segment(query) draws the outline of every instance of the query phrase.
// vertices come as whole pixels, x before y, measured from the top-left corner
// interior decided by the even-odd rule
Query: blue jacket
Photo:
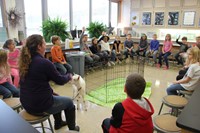
[[[151,40],[150,45],[150,50],[153,50],[154,51],[159,49],[159,41],[157,40]]]
[[[20,79],[20,100],[23,107],[29,112],[36,113],[40,113],[44,112],[50,108],[53,104],[54,103],[53,98],[53,91],[49,83],[50,79],[51,80],[60,85],[62,85],[68,82],[71,78],[71,76],[67,74],[68,75],[60,75],[59,73],[51,62],[43,57],[39,54],[37,54],[32,57],[32,60],[29,66],[29,70],[24,79]]]

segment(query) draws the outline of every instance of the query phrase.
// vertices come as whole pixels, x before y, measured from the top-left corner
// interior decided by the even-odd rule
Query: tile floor
[[[144,76],[146,80],[152,82],[152,93],[149,99],[153,106],[155,110],[154,116],[157,115],[161,104],[162,97],[166,95],[166,87],[171,84],[172,81],[174,81],[176,76],[179,70],[175,67],[168,70],[157,69],[157,68],[149,66],[145,66],[144,72]],[[77,111],[77,125],[79,125],[81,130],[79,131],[82,133],[102,133],[101,127],[101,123],[104,118],[112,116],[111,115],[112,108],[104,107],[88,102],[88,111]],[[98,73],[102,74],[102,70],[98,70],[97,72],[89,73],[89,75],[87,75],[86,81],[87,85],[87,89],[90,88],[88,89],[96,88],[92,85],[100,85],[97,83],[103,81],[100,77],[99,79]],[[63,86],[53,85],[53,89],[59,94],[63,96],[72,96],[72,89],[70,84],[67,84]],[[60,133],[69,132],[67,126],[55,131],[56,133]],[[165,107],[163,111],[169,111],[169,109]],[[53,120],[51,117],[52,123],[53,125]],[[63,117],[64,119],[64,115],[63,113]]]

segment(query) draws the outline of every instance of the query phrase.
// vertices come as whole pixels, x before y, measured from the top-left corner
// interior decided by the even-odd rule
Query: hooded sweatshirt
[[[111,124],[109,131],[111,133],[152,133],[153,131],[153,125],[151,116],[154,112],[154,110],[151,104],[146,98],[141,98],[143,99],[142,101],[134,100],[130,98],[128,98],[121,103],[116,104],[114,108],[113,108],[111,120],[110,122]]]

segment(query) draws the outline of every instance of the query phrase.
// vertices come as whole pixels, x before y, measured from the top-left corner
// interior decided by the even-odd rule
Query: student
[[[175,54],[175,58],[177,62],[177,65],[182,65],[183,67],[183,61],[184,63],[183,59],[184,61],[183,56],[186,51],[187,51],[188,47],[187,41],[187,37],[182,37],[182,42],[180,42],[178,41],[180,37],[180,36],[176,39],[176,43],[180,45],[180,47],[179,52]]]
[[[51,49],[52,61],[58,70],[61,74],[72,73],[73,73],[72,70],[72,66],[68,63],[66,61],[64,56],[60,45],[61,45],[61,41],[59,36],[55,35],[51,37],[51,42],[52,42],[54,46]]]
[[[149,54],[152,55],[153,55],[154,64],[157,64],[157,54],[159,50],[159,41],[157,39],[157,34],[154,34],[153,36],[153,40],[151,40],[150,44],[150,48],[146,53],[146,58],[148,59]]]
[[[182,79],[176,81],[171,85],[167,88],[167,94],[170,95],[177,95],[177,91],[180,90],[194,91],[196,89],[200,89],[198,88],[200,85],[200,62],[199,64],[200,58],[200,51],[197,47],[193,47],[187,50],[188,57],[187,58],[188,64],[190,64],[188,69],[186,73]]]
[[[97,61],[101,58],[99,56],[92,53],[87,43],[88,37],[88,35],[83,33],[85,32],[85,27],[83,27],[80,39],[80,50],[85,52],[85,61],[90,64],[94,62],[95,61]]]
[[[142,95],[144,92],[146,84],[146,82],[143,77],[138,74],[134,73],[135,74],[131,74],[127,77],[125,85],[124,90],[127,95],[127,98],[121,103],[116,103],[112,111],[112,117],[110,118],[105,119],[102,124],[102,128],[104,133],[152,133],[153,131],[153,125],[151,116],[153,115],[154,111],[154,110],[151,104],[147,99],[142,97]]]
[[[108,55],[106,55],[100,51],[100,47],[98,45],[98,40],[95,36],[92,40],[92,46],[89,47],[92,53],[97,55],[101,58],[100,59],[104,61],[105,59],[106,61],[108,57],[106,56]]]
[[[197,37],[196,38],[196,45],[200,50],[200,36],[199,36]]]
[[[19,86],[19,79],[20,81],[19,75],[19,71],[18,62],[20,54],[20,50],[16,49],[15,47],[15,43],[12,39],[8,39],[4,44],[3,48],[4,48],[9,50],[8,55],[8,63],[10,67],[11,73],[11,74],[14,78],[14,85],[17,89]]]
[[[3,95],[3,99],[8,98],[12,97],[11,96],[15,97],[19,97],[19,89],[17,89],[14,85],[13,87],[10,73],[10,69],[9,66],[7,62],[8,57],[7,56],[7,52],[4,50],[0,50],[0,95]]]
[[[158,68],[162,67],[162,57],[164,57],[164,59],[166,66],[164,67],[164,71],[165,70],[169,69],[168,56],[171,55],[171,51],[173,44],[171,40],[171,35],[169,34],[168,33],[165,37],[165,41],[163,43],[162,51],[159,56],[159,64],[157,64],[157,65]]]
[[[22,49],[19,62],[20,76],[20,101],[23,107],[27,112],[31,114],[36,115],[44,113],[53,114],[55,121],[55,129],[58,129],[68,124],[69,130],[79,131],[79,127],[76,124],[76,114],[75,107],[71,98],[64,96],[57,96],[53,94],[53,91],[49,83],[50,80],[55,82],[56,84],[63,85],[70,81],[72,78],[72,74],[70,73],[63,75],[61,75],[50,61],[44,58],[46,45],[44,38],[40,35],[35,34],[28,37],[26,41],[26,45]],[[67,123],[62,121],[61,114],[62,109],[64,111]]]
[[[106,35],[104,35],[97,41],[100,42],[101,46],[101,51],[105,54],[103,55],[107,55],[111,57],[111,61],[108,62],[108,66],[110,66],[110,64],[113,65],[115,65],[115,61],[116,57],[115,53],[112,51],[111,51],[109,42],[107,41],[109,41],[109,37]]]
[[[123,52],[125,56],[125,59],[129,58],[128,57],[128,55],[129,53],[132,59],[135,52],[133,44],[133,41],[131,39],[131,34],[127,34],[126,41],[124,42],[124,46],[125,48]]]
[[[121,53],[120,44],[121,44],[120,37],[118,36],[116,36],[113,44],[113,48],[112,49],[116,56],[116,61],[117,63],[121,63],[120,59],[121,60],[123,60],[119,57],[121,57]]]
[[[138,48],[138,50],[136,50],[137,55],[139,56],[141,51],[142,52],[144,53],[141,55],[145,57],[146,51],[148,47],[147,37],[146,34],[143,34],[141,37]]]

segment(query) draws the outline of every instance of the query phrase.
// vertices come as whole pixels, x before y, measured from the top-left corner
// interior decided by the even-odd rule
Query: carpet
[[[89,92],[86,96],[86,100],[87,100],[96,104],[101,105],[99,106],[113,107],[117,102],[121,102],[125,99],[127,98],[126,93],[124,93],[124,89],[125,79],[123,78],[118,78],[113,80],[112,80],[101,86],[92,91]],[[151,87],[152,83],[151,82],[147,82],[146,86],[145,91],[143,94],[143,97],[149,98],[149,97],[151,94]],[[107,85],[107,89],[106,87]]]

